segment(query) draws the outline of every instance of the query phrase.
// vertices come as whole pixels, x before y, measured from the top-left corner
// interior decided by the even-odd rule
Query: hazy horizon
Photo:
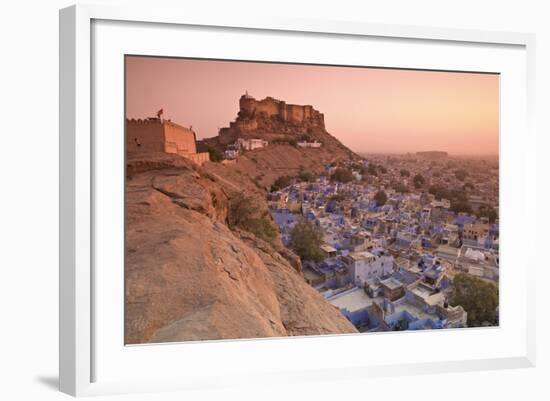
[[[216,136],[219,128],[227,126],[236,118],[239,107],[238,102],[241,95],[247,92],[259,100],[269,96],[294,104],[309,104],[324,114],[327,131],[357,153],[402,154],[424,151],[445,151],[452,155],[498,156],[499,152],[499,76],[494,74],[325,66],[149,57],[126,56],[126,118],[143,118],[154,116],[157,110],[164,109],[164,117],[184,126],[192,125],[199,139]]]

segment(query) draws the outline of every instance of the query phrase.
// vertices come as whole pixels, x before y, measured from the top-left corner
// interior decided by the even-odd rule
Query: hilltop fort
[[[288,136],[297,137],[301,135],[315,134],[320,131],[325,132],[324,115],[309,105],[302,105],[288,104],[284,101],[269,97],[259,101],[247,94],[243,94],[239,100],[239,111],[236,120],[230,123],[229,127],[222,128],[219,132],[219,140],[221,144],[227,144],[235,142],[239,138],[245,138],[261,134],[263,139],[270,140],[289,140]]]

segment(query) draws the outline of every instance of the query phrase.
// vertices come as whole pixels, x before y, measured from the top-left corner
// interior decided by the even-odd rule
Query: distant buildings
[[[443,151],[420,151],[422,152],[417,152],[416,155],[424,158],[437,160],[438,159],[443,159],[447,158],[448,154],[447,152]]]
[[[224,159],[231,160],[236,159],[238,155],[238,150],[232,149],[228,149],[224,151]]]
[[[297,146],[303,148],[320,148],[322,145],[322,143],[317,141],[310,142],[304,141],[299,141],[301,142],[297,142]]]
[[[433,329],[468,326],[467,312],[459,305],[451,305],[454,276],[459,273],[466,273],[498,284],[499,275],[498,180],[493,180],[493,175],[499,176],[497,169],[486,172],[481,161],[416,159],[412,163],[409,156],[401,157],[380,156],[371,160],[373,164],[385,166],[386,174],[379,168],[376,176],[366,172],[354,163],[325,166],[325,173],[313,182],[301,182],[296,178],[286,187],[269,195],[270,206],[285,242],[291,226],[299,219],[306,219],[323,231],[323,258],[320,262],[303,261],[304,279],[315,288],[362,332]],[[453,207],[457,200],[464,201],[483,193],[483,199],[491,199],[488,204],[497,212],[497,221],[490,225],[488,218],[471,212],[455,212]],[[344,183],[328,179],[334,168],[347,168],[358,174],[366,173],[364,178]],[[402,192],[394,188],[403,182],[404,170],[410,175],[421,174],[427,181],[426,187],[416,188],[411,184]],[[469,186],[464,189],[464,182],[456,179],[455,172],[458,168],[468,172]],[[383,190],[388,197],[385,205],[378,205],[374,199],[376,192]],[[427,185],[436,185],[442,188],[437,197]],[[455,166],[449,171],[448,165]]]
[[[236,142],[237,146],[239,149],[248,150],[253,150],[261,148],[269,146],[268,145],[268,141],[262,139],[254,138],[250,139],[238,138]]]

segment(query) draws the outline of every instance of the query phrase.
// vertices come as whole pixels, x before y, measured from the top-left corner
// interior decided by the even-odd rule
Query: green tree
[[[331,180],[343,183],[346,183],[351,181],[355,179],[351,171],[347,169],[343,168],[338,168],[332,173],[331,178]]]
[[[468,314],[468,327],[475,327],[480,326],[485,322],[492,324],[498,324],[498,317],[496,311],[498,304],[498,287],[492,283],[485,281],[465,273],[458,273],[453,280],[453,290],[450,300],[452,305],[461,305]]]
[[[280,176],[280,177],[276,179],[276,181],[272,184],[271,188],[271,192],[277,191],[286,187],[291,184],[291,177],[287,176]]]
[[[358,171],[359,173],[363,175],[367,173],[367,169],[365,168],[364,164],[357,162],[355,162],[350,166],[352,170]]]
[[[376,202],[377,207],[378,206],[383,206],[387,201],[387,196],[385,192],[383,191],[379,191],[375,194],[374,199]]]
[[[223,156],[222,152],[218,149],[211,145],[207,145],[207,151],[209,154],[210,161],[218,162],[219,161],[223,160]]]
[[[315,177],[313,173],[308,171],[307,171],[304,170],[300,171],[298,176],[301,181],[306,182],[311,182],[315,180]]]
[[[401,183],[397,183],[393,185],[396,192],[401,193],[406,193],[408,192],[408,188],[403,184]]]
[[[481,205],[479,209],[477,213],[476,213],[478,217],[487,217],[490,223],[494,223],[497,219],[498,215],[495,209],[492,207],[488,205]]]
[[[246,196],[241,193],[235,192],[230,196],[227,221],[230,229],[240,228],[253,234],[259,238],[273,244],[277,237],[277,231],[268,215],[261,215],[259,208],[253,197]]]
[[[324,258],[323,253],[320,247],[323,242],[323,234],[321,229],[305,219],[296,224],[292,231],[289,246],[302,260],[320,261]]]
[[[346,197],[343,193],[338,193],[334,194],[329,197],[328,198],[329,201],[333,201],[332,200],[339,202],[340,201],[342,201],[347,198]]]
[[[459,200],[452,200],[450,210],[456,213],[462,212],[466,213],[471,214],[473,211],[470,205],[467,201]]]
[[[425,184],[425,180],[423,176],[419,174],[416,174],[413,179],[413,181],[415,188],[419,188],[423,186]]]
[[[468,175],[468,174],[465,170],[461,169],[454,171],[454,173],[456,178],[461,181],[465,181],[464,180]]]
[[[474,185],[470,182],[466,182],[463,186],[463,190],[465,191],[469,189],[472,190],[474,189]]]
[[[378,176],[377,168],[375,164],[370,162],[367,168],[367,173],[372,176]]]
[[[429,189],[429,193],[433,194],[437,201],[443,199],[441,198],[450,199],[450,193],[444,188],[440,186],[431,186]]]

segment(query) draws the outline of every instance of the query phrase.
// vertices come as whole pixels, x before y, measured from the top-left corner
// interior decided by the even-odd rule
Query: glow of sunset
[[[154,116],[157,110],[163,108],[165,117],[181,125],[193,127],[198,139],[216,136],[219,128],[226,126],[237,116],[239,97],[246,91],[259,100],[269,96],[294,104],[309,104],[324,114],[327,131],[355,152],[382,153],[402,153],[432,150],[446,151],[453,154],[497,155],[499,147],[499,76],[494,74],[465,73],[409,70],[219,61],[149,57],[126,56],[126,116],[130,118],[142,118]]]

